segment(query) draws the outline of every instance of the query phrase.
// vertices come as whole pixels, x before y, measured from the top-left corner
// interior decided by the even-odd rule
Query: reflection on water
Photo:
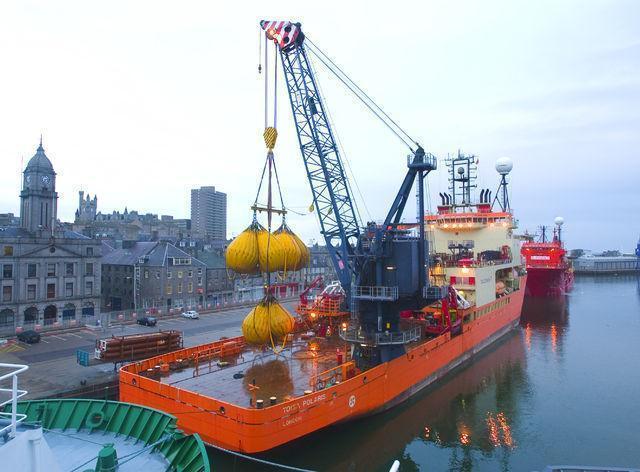
[[[321,471],[388,471],[393,459],[401,460],[401,471],[522,471],[541,470],[550,463],[573,463],[616,466],[640,466],[636,441],[630,432],[640,430],[640,415],[629,414],[629,406],[640,398],[640,377],[628,373],[636,372],[640,351],[640,299],[637,279],[621,277],[591,278],[576,277],[576,283],[570,295],[555,299],[527,298],[521,318],[521,327],[474,359],[472,363],[458,370],[415,398],[385,413],[326,429],[261,456],[282,463]],[[258,471],[271,469],[212,453],[216,470]]]
[[[562,348],[562,343],[569,327],[569,296],[565,295],[556,297],[525,297],[521,318],[521,325],[524,329],[526,346],[528,350],[532,350],[532,338],[544,344],[550,344],[553,353],[558,353],[558,350]]]

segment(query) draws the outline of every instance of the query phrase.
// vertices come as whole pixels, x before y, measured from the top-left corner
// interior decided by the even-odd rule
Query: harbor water
[[[636,407],[640,394],[640,283],[635,276],[584,276],[576,278],[573,292],[562,298],[526,298],[520,328],[441,381],[404,404],[384,413],[326,429],[259,457],[275,462],[308,469],[326,471],[388,471],[395,458],[401,462],[400,471],[538,471],[550,464],[568,464],[640,467],[640,414]],[[261,471],[278,470],[271,467],[252,463],[210,450],[211,461],[216,470]]]

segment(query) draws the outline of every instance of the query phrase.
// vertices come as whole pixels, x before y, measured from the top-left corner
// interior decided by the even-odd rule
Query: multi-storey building
[[[207,283],[207,271],[204,263],[166,241],[144,242],[124,241],[121,249],[106,248],[102,263],[102,306],[105,311],[154,308],[159,309],[181,308],[197,306],[205,304],[205,294]]]
[[[191,227],[194,234],[201,238],[220,241],[226,240],[227,200],[226,194],[215,190],[214,186],[206,186],[198,189],[191,189]]]
[[[207,277],[206,294],[206,302],[208,307],[212,308],[234,302],[234,277],[232,272],[227,269],[225,259],[222,251],[216,250],[195,250],[193,254],[196,254],[198,259],[206,264]]]
[[[0,227],[0,330],[5,334],[19,330],[75,324],[97,314],[100,301],[100,264],[101,248],[99,243],[76,232],[64,230],[57,222],[57,193],[55,189],[56,173],[41,144],[24,170],[23,189],[21,193],[20,227]]]

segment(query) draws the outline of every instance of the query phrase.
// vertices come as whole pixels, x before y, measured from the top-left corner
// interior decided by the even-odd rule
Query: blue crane
[[[404,308],[420,308],[427,298],[428,288],[427,248],[424,225],[424,179],[437,165],[436,157],[429,154],[394,121],[324,53],[302,33],[301,24],[285,21],[262,21],[261,26],[267,38],[275,43],[280,55],[298,139],[323,237],[340,281],[346,294],[347,303],[358,302],[361,326],[372,333],[396,329],[400,310]],[[309,57],[309,51],[335,76],[410,149],[406,175],[382,225],[370,222],[364,225],[360,222],[337,144]],[[399,227],[406,203],[412,196],[411,189],[418,180],[418,238]]]

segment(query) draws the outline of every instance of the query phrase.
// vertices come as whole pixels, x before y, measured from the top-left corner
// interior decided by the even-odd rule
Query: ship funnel
[[[443,193],[440,192],[439,195],[441,199],[443,207],[445,204],[446,206],[445,198],[443,194]]]
[[[482,189],[480,193],[480,203],[484,203],[485,189]]]

